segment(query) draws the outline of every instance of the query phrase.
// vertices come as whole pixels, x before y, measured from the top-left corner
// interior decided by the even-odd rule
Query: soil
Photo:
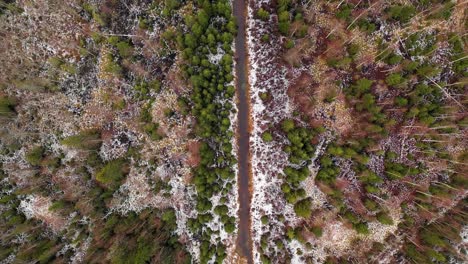
[[[236,54],[236,87],[238,100],[237,104],[238,112],[237,142],[238,146],[238,163],[239,205],[239,226],[237,246],[240,256],[248,263],[253,263],[251,230],[250,225],[251,190],[250,186],[251,178],[250,149],[250,131],[249,127],[250,113],[250,100],[248,96],[248,72],[247,67],[248,59],[246,43],[246,24],[247,10],[246,1],[240,0],[235,0],[233,4],[234,10],[234,14],[238,27],[238,32],[235,40]]]

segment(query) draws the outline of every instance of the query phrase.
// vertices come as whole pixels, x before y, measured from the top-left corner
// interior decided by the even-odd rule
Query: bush
[[[360,223],[353,224],[353,228],[360,234],[364,234],[365,235],[369,234],[369,231],[367,223],[363,222],[358,222]]]
[[[290,119],[287,119],[283,121],[281,125],[282,126],[282,130],[287,133],[288,132],[294,129],[295,127],[294,121]]]
[[[403,107],[408,105],[408,100],[406,98],[402,97],[396,97],[395,100],[395,104],[400,107]]]
[[[40,163],[43,157],[45,149],[41,146],[39,146],[34,148],[31,151],[26,154],[26,159],[31,165],[36,166],[40,165]]]
[[[300,217],[309,218],[311,214],[311,210],[312,200],[309,198],[307,198],[297,202],[294,206],[294,210],[297,216],[298,215]]]
[[[96,130],[88,130],[86,131],[82,131],[80,134],[68,137],[62,140],[61,139],[61,144],[71,147],[81,149],[85,149],[90,150],[99,148],[101,143],[100,132]]]
[[[262,135],[262,139],[266,142],[270,142],[274,139],[273,138],[270,132],[264,132]]]
[[[416,10],[414,6],[404,5],[405,6],[399,5],[394,5],[396,6],[391,6],[387,11],[388,15],[393,19],[397,20],[403,23],[407,23],[414,15],[416,11]]]
[[[123,70],[122,68],[114,58],[112,55],[113,54],[107,54],[105,58],[105,62],[103,66],[103,70],[104,72],[118,76],[120,76],[121,75]]]
[[[432,246],[444,247],[448,245],[448,243],[438,234],[434,232],[432,232],[432,230],[425,229],[420,233],[421,238],[425,244]]]
[[[285,43],[284,42],[284,46],[286,49],[290,49],[294,47],[295,45],[294,41],[290,39],[287,39]]]
[[[270,38],[271,37],[267,34],[264,34],[263,36],[262,34],[261,41],[267,43],[265,42],[269,42]]]
[[[314,226],[310,228],[310,231],[317,237],[321,237],[323,233],[323,231],[321,227],[319,226]]]
[[[125,160],[121,159],[116,159],[118,160],[113,160],[107,163],[96,175],[96,180],[102,183],[110,184],[119,183],[121,179],[122,180],[125,175]]]
[[[227,223],[225,226],[225,231],[228,233],[233,233],[235,230],[235,224],[231,223]]]
[[[385,82],[390,86],[395,86],[400,84],[404,82],[404,79],[400,74],[394,73],[386,77]]]
[[[258,12],[257,10],[257,15],[261,20],[266,21],[268,20],[270,15],[269,12],[262,8],[259,8]]]
[[[377,214],[377,217],[376,215],[378,221],[383,224],[388,225],[393,225],[393,221],[391,217],[387,216],[389,215],[383,212],[381,212]]]
[[[353,11],[353,6],[349,4],[345,4],[341,5],[339,10],[340,11],[336,12],[335,16],[340,19],[345,20],[347,21],[351,19],[352,9]]]
[[[15,113],[15,107],[16,103],[13,99],[6,97],[1,97],[0,100],[0,117],[10,117],[14,115]]]
[[[373,83],[373,81],[365,78],[361,78],[363,79],[359,79],[355,84],[351,85],[351,91],[353,95],[360,96],[361,94],[369,91]]]
[[[283,11],[278,14],[279,25],[278,23],[278,26],[279,30],[282,35],[287,35],[289,31],[290,25],[290,15],[288,11]]]

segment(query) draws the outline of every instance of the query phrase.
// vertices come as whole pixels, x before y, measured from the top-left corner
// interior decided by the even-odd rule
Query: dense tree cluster
[[[310,217],[311,212],[310,205],[310,199],[305,199],[306,192],[300,185],[310,174],[308,167],[311,163],[311,159],[313,156],[315,149],[312,144],[313,139],[321,130],[321,128],[312,129],[304,127],[297,127],[293,119],[284,119],[281,124],[282,131],[285,133],[290,144],[284,147],[284,151],[289,154],[289,161],[291,165],[284,168],[283,172],[285,176],[284,180],[285,180],[281,187],[287,201],[290,203],[294,204],[294,210],[298,216],[306,218]]]
[[[235,231],[235,218],[228,216],[228,207],[222,204],[214,208],[210,200],[215,195],[225,196],[231,191],[235,177],[232,167],[237,160],[232,154],[231,140],[233,133],[230,129],[231,125],[229,117],[233,108],[231,101],[236,89],[232,86],[233,77],[232,73],[233,59],[232,43],[236,32],[236,27],[229,2],[224,0],[216,1],[197,0],[193,2],[196,6],[196,14],[185,14],[184,19],[184,26],[187,30],[179,29],[179,33],[171,36],[177,45],[186,64],[182,66],[182,72],[189,81],[193,88],[190,100],[191,114],[197,118],[196,134],[204,140],[200,148],[201,161],[199,166],[194,169],[194,183],[198,194],[197,203],[198,218],[189,220],[189,228],[201,237],[200,258],[201,263],[205,263],[215,256],[217,262],[221,262],[226,257],[224,246],[219,242],[214,246],[210,244],[212,230],[205,224],[213,219],[212,212],[220,216],[226,232],[231,233]],[[212,56],[220,56],[220,61],[213,61]],[[166,9],[173,9],[177,6],[169,6],[166,2]]]

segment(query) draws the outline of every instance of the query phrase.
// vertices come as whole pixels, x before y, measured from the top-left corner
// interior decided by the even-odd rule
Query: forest
[[[468,219],[467,60],[468,1],[447,0],[368,1],[356,0],[231,0],[0,0],[0,247],[0,263],[234,263],[467,263]]]
[[[467,94],[466,3],[458,1],[311,1],[278,0],[272,2],[250,1],[249,49],[252,69],[251,96],[253,100],[253,123],[253,153],[258,157],[253,166],[254,195],[252,217],[255,263],[460,263],[466,261],[467,153]]]

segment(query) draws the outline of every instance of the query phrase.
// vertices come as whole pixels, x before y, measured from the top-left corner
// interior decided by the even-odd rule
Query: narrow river
[[[247,263],[253,263],[252,252],[252,244],[250,224],[250,215],[251,197],[250,178],[251,172],[249,144],[250,135],[249,128],[250,112],[249,108],[250,104],[248,88],[248,72],[247,68],[248,58],[246,43],[246,27],[247,5],[248,0],[233,0],[233,6],[234,14],[238,27],[238,32],[235,40],[236,56],[237,61],[235,69],[236,73],[236,86],[238,98],[237,106],[238,108],[238,128],[237,132],[238,154],[238,164],[239,172],[238,176],[239,190],[239,201],[240,205],[239,214],[239,229],[237,245],[240,253],[243,258],[247,260]]]

